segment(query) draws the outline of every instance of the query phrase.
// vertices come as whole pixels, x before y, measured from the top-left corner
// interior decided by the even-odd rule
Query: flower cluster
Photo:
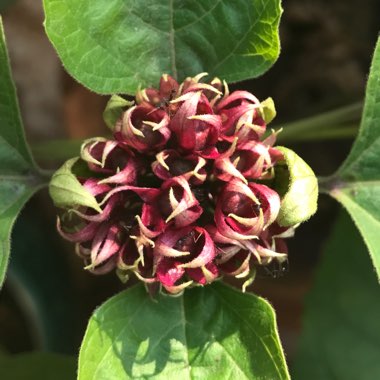
[[[58,219],[58,228],[63,237],[76,243],[76,251],[85,261],[87,270],[101,274],[116,269],[120,277],[125,279],[132,273],[147,284],[160,284],[170,293],[177,293],[191,285],[205,285],[224,275],[249,280],[257,265],[265,265],[274,260],[284,261],[288,252],[283,238],[290,236],[294,228],[280,226],[276,221],[280,211],[281,201],[279,194],[271,187],[277,162],[283,158],[282,153],[273,146],[276,139],[276,133],[266,133],[266,125],[271,119],[269,102],[261,102],[248,91],[236,91],[230,94],[227,85],[217,78],[208,83],[201,83],[202,74],[178,84],[170,75],[163,75],[158,89],[150,88],[138,91],[134,104],[122,112],[113,129],[113,139],[95,138],[84,142],[78,162],[82,167],[76,175],[83,188],[96,200],[100,209],[77,205],[70,208]]]

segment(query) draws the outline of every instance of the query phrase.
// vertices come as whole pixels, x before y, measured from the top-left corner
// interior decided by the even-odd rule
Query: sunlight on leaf
[[[81,83],[98,93],[135,93],[139,85],[145,86],[156,84],[163,73],[170,73],[180,81],[187,77],[206,71],[212,76],[218,76],[230,83],[258,76],[270,68],[279,55],[279,42],[278,29],[281,12],[280,0],[238,0],[233,2],[226,0],[181,1],[169,0],[114,0],[110,1],[96,0],[44,0],[46,18],[45,25],[47,33],[68,72]]]
[[[277,380],[289,378],[276,327],[274,312],[270,305],[261,298],[240,292],[220,283],[187,290],[183,295],[176,297],[160,295],[157,300],[151,300],[142,285],[136,286],[112,298],[97,309],[91,318],[82,344],[79,360],[79,380],[104,378],[108,380],[145,378],[156,379],[213,379],[217,380],[230,379],[266,379]]]

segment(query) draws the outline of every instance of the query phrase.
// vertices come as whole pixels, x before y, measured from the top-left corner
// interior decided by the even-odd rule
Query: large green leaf
[[[42,176],[35,165],[24,138],[24,134],[17,101],[15,88],[11,76],[2,23],[0,17],[0,288],[4,280],[9,256],[10,245],[9,238],[12,226],[18,214],[25,203],[34,192],[43,185]]]
[[[112,298],[96,310],[90,321],[83,341],[79,359],[78,380],[95,379],[117,380],[122,379],[206,379],[210,380],[237,379],[289,379],[276,328],[274,312],[270,305],[259,297],[242,293],[220,283],[204,287],[188,290],[179,297],[160,295],[157,300],[150,299],[142,285],[127,290]]]
[[[294,380],[369,380],[380,379],[380,331],[379,327],[380,315],[380,289],[364,245],[360,236],[348,215],[342,211],[325,250],[321,264],[318,270],[314,287],[307,299],[304,320],[304,329],[294,367]]]
[[[322,186],[335,198],[345,206],[359,229],[367,245],[379,278],[380,278],[380,184],[380,39],[379,39],[374,55],[367,87],[364,109],[359,134],[348,157],[336,174],[321,182]]]
[[[72,357],[50,353],[38,352],[33,352],[31,353],[27,353],[15,355],[1,355],[0,358],[1,378],[5,380],[58,380],[74,380],[76,377],[76,366],[75,359]]]
[[[231,82],[258,76],[270,68],[279,55],[278,25],[281,13],[280,0],[198,0],[44,0],[46,18],[45,25],[47,33],[69,73],[86,86],[99,93],[134,93],[139,86],[156,85],[162,73],[169,73],[181,80],[189,76],[205,71]]]

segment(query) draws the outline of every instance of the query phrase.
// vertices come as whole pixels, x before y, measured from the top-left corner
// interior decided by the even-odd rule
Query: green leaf
[[[142,285],[136,286],[112,298],[97,309],[91,318],[80,350],[78,379],[164,379],[206,379],[210,380],[237,379],[289,379],[287,369],[276,329],[275,316],[272,308],[266,301],[256,296],[242,293],[220,283],[216,283],[205,287],[194,288],[177,297],[160,295],[157,300],[150,299]]]
[[[279,44],[278,29],[281,12],[280,0],[205,0],[201,1],[187,0],[83,0],[79,2],[75,0],[44,0],[46,31],[68,72],[81,83],[98,93],[125,93],[134,94],[139,86],[157,85],[162,74],[169,73],[179,80],[206,71],[230,82],[234,82],[258,76],[270,68],[279,55]]]
[[[304,328],[294,366],[294,380],[334,380],[338,379],[351,380],[372,380],[380,378],[380,331],[378,327],[380,318],[380,288],[364,245],[360,236],[348,215],[342,211],[333,230],[332,235],[327,244],[316,277],[316,282],[310,294],[307,298],[304,319]]]
[[[31,352],[33,353],[28,353],[13,355],[1,355],[0,358],[1,378],[5,380],[32,380],[36,379],[41,380],[74,380],[76,377],[76,360],[72,357],[51,353],[37,352]]]
[[[0,174],[0,289],[4,281],[9,261],[10,249],[10,237],[11,231],[18,214],[31,196],[40,188],[31,183],[29,185],[24,178],[18,182],[2,176]]]
[[[0,20],[0,109],[1,124],[0,141],[0,170],[9,173],[17,173],[28,170],[34,163],[26,142],[23,129],[17,100],[16,91],[12,78],[10,70],[9,60],[7,52],[3,27],[1,19]]]
[[[75,157],[65,162],[60,169],[55,172],[52,177],[49,186],[49,192],[54,203],[57,207],[68,208],[79,206],[83,206],[90,207],[99,212],[102,211],[95,197],[84,188],[73,172],[73,166],[78,162],[79,158]]]
[[[103,113],[103,117],[105,122],[110,129],[113,130],[117,121],[121,116],[125,109],[133,104],[133,102],[127,100],[117,95],[113,95],[108,102],[105,109]]]
[[[320,181],[323,188],[346,207],[360,231],[366,243],[379,278],[380,278],[380,202],[380,129],[380,38],[374,54],[367,87],[364,109],[359,133],[350,153],[346,160],[336,174],[331,177]]]
[[[25,203],[32,195],[36,191],[44,185],[44,181],[43,176],[35,165],[25,140],[23,129],[18,106],[15,87],[12,80],[2,24],[0,17],[0,288],[4,280],[9,259],[10,243],[9,239],[12,227],[17,216]]]
[[[313,171],[296,153],[289,149],[284,147],[276,147],[284,154],[284,160],[279,162],[275,168],[276,173],[274,186],[278,191],[281,196],[281,207],[277,221],[281,226],[292,226],[307,220],[317,211],[318,191],[318,181]]]

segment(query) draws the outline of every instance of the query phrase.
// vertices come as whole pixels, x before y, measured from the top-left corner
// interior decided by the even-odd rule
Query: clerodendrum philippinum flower
[[[122,109],[113,127],[113,139],[95,138],[83,142],[79,158],[72,160],[57,172],[51,183],[51,193],[57,205],[65,209],[58,219],[58,230],[65,239],[76,243],[76,253],[84,259],[88,271],[100,274],[116,269],[122,280],[133,274],[147,284],[160,284],[167,292],[175,294],[189,286],[208,284],[224,275],[234,276],[248,283],[256,267],[286,260],[287,250],[284,238],[292,236],[295,222],[279,224],[278,219],[288,185],[279,184],[276,167],[284,166],[284,151],[275,147],[276,133],[267,131],[267,124],[275,115],[272,99],[262,102],[247,91],[236,91],[230,94],[227,85],[216,78],[209,83],[201,83],[202,74],[178,84],[171,76],[163,75],[158,89],[149,88],[138,91],[134,102]],[[58,190],[57,181],[64,181],[66,194]],[[288,167],[286,181],[291,181]],[[284,177],[282,168],[281,181]]]

